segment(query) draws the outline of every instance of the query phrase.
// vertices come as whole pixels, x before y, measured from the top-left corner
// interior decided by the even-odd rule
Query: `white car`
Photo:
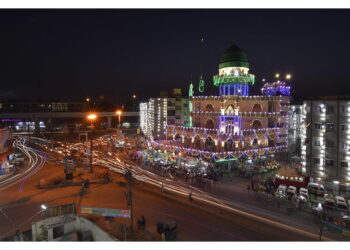
[[[344,212],[346,212],[347,214],[348,210],[348,206],[344,198],[340,196],[335,196],[335,199],[337,210]]]
[[[296,196],[297,190],[295,186],[289,186],[287,190],[287,196],[290,198],[294,198],[292,197]]]
[[[304,202],[307,202],[309,197],[308,194],[308,190],[305,188],[300,188],[299,191],[299,199]]]
[[[281,184],[277,189],[276,194],[276,196],[280,197],[284,197],[286,194],[287,186],[285,184]]]

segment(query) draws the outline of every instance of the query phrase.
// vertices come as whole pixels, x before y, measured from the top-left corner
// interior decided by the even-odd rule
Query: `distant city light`
[[[90,98],[86,98],[86,102],[90,102]]]
[[[291,74],[287,74],[286,77],[287,80],[291,79]]]
[[[276,78],[279,78],[280,76],[279,72],[278,74],[277,72],[275,75]]]
[[[133,94],[132,98],[133,96],[133,99],[136,99],[137,95],[136,97],[136,94]]]

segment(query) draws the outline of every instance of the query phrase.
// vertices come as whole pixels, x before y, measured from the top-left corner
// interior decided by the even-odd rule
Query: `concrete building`
[[[152,140],[165,139],[166,124],[171,124],[184,125],[188,123],[189,119],[188,98],[182,96],[181,89],[173,89],[171,92],[171,96],[169,97],[167,91],[162,91],[159,98],[151,98],[148,102],[144,102],[140,103],[140,127],[142,131],[146,136]]]
[[[303,124],[301,133],[302,139],[302,160],[306,173],[318,181],[332,182],[335,184],[345,184],[350,182],[350,97],[343,98],[339,97],[321,97],[316,99],[304,101],[302,108],[302,122]]]
[[[233,160],[238,165],[241,159],[250,161],[264,159],[271,155],[280,154],[287,151],[288,124],[288,110],[290,99],[290,87],[283,81],[278,81],[271,83],[266,83],[261,90],[262,95],[251,95],[249,90],[251,86],[255,84],[255,76],[249,73],[249,65],[246,54],[233,44],[221,57],[218,69],[218,75],[213,76],[213,82],[219,91],[217,96],[192,96],[192,84],[189,91],[190,95],[189,101],[192,107],[190,124],[180,125],[167,125],[166,140],[152,142],[151,147],[162,150],[169,155],[164,158],[170,159],[177,152],[178,157],[183,157],[185,161],[190,161],[194,158],[210,162],[220,162],[223,168],[231,168]]]
[[[288,150],[289,156],[296,156],[300,157],[301,155],[301,147],[302,115],[302,105],[290,105],[288,112],[288,128],[289,126],[288,133]]]

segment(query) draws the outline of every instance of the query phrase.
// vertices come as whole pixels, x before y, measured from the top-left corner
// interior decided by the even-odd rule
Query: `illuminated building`
[[[168,96],[168,92],[164,91],[161,92],[160,98],[151,98],[148,102],[140,103],[140,127],[142,131],[146,137],[157,140],[160,139],[165,139],[166,124],[172,124],[183,125],[188,123],[189,121],[188,98],[182,96],[181,89],[172,89],[170,98]]]
[[[302,105],[290,105],[288,112],[288,123],[289,127],[288,134],[288,150],[289,156],[296,156],[300,157],[301,155],[301,143],[302,121]]]
[[[273,154],[287,151],[288,123],[288,110],[290,99],[290,87],[283,82],[266,83],[262,90],[263,95],[250,95],[250,87],[255,84],[255,76],[249,73],[249,65],[246,54],[238,46],[233,45],[223,53],[219,66],[218,75],[213,76],[213,83],[218,88],[219,96],[193,96],[193,85],[190,86],[189,97],[191,112],[190,126],[168,125],[166,131],[166,140],[149,142],[151,146],[155,149],[183,156],[199,158],[209,162],[219,162],[225,167],[230,168],[238,165],[240,159],[251,160],[266,157]]]
[[[312,177],[317,181],[332,181],[344,183],[350,182],[350,98],[332,97],[321,97],[316,99],[304,101],[302,108],[302,121],[303,125],[301,134],[302,138],[302,162],[308,175]]]

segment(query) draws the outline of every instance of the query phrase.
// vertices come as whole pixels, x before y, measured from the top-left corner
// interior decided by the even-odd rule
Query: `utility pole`
[[[132,184],[132,172],[129,170],[126,171],[125,177],[127,181],[127,192],[125,194],[127,202],[127,209],[130,210],[130,223],[131,221],[130,230],[131,234],[133,231],[133,211],[132,196],[132,192],[131,188]]]

